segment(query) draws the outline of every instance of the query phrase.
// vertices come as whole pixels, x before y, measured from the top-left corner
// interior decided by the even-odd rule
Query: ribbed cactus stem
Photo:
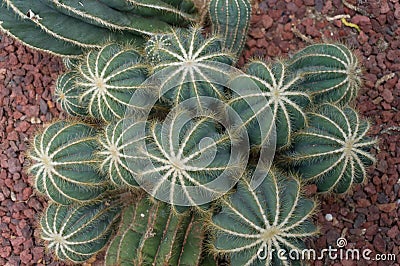
[[[211,0],[209,3],[209,14],[212,24],[212,30],[214,34],[221,36],[223,43],[223,48],[233,52],[238,57],[240,56],[246,42],[248,30],[250,25],[251,7],[250,0]]]
[[[130,206],[125,208],[123,212],[121,225],[116,235],[107,249],[105,265],[109,266],[116,265],[201,265],[203,246],[203,241],[205,236],[205,232],[203,222],[196,214],[187,213],[179,215],[174,214],[167,204],[159,202],[151,202],[146,199],[141,199]]]

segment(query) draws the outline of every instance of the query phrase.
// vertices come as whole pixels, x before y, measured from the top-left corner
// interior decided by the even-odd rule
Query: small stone
[[[373,244],[376,250],[382,253],[386,252],[386,244],[384,240],[380,234],[378,234],[374,237]]]
[[[392,202],[394,203],[382,204],[377,204],[378,209],[384,212],[389,213],[390,213],[396,209],[397,208],[396,204],[397,206],[396,202]]]
[[[268,15],[263,15],[261,19],[262,19],[262,24],[265,29],[270,29],[268,28],[272,27],[273,23],[273,19]]]
[[[398,226],[396,225],[394,226],[389,230],[387,232],[388,237],[392,238],[390,239],[394,239],[399,236],[400,236],[400,231]]]
[[[327,221],[331,222],[333,219],[333,218],[332,214],[329,214],[329,213],[325,215],[325,217],[326,221]]]

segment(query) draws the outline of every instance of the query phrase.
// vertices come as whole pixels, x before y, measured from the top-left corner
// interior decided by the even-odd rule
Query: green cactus
[[[59,121],[51,124],[34,137],[28,156],[33,162],[27,171],[35,177],[35,187],[38,191],[59,204],[84,203],[98,198],[104,190],[106,179],[96,171],[96,165],[100,162],[94,159],[94,153],[97,149],[96,132],[92,127],[80,122],[73,122]]]
[[[214,251],[218,254],[225,255],[229,258],[232,266],[239,265],[296,265],[299,261],[291,261],[289,256],[286,260],[281,260],[277,255],[278,250],[285,250],[287,255],[295,250],[301,252],[305,247],[303,239],[316,234],[317,230],[311,219],[317,204],[312,200],[302,197],[301,192],[301,185],[299,180],[287,177],[273,169],[258,188],[252,190],[246,180],[240,181],[236,191],[227,198],[221,201],[221,211],[212,217],[211,226],[214,230],[215,238],[212,243]]]
[[[308,46],[294,55],[289,62],[289,72],[304,77],[303,81],[299,86],[312,94],[314,103],[317,104],[328,102],[339,104],[347,104],[357,96],[357,92],[361,85],[361,68],[357,56],[348,48],[344,45],[340,44],[316,44]]]
[[[121,207],[117,206],[98,202],[80,206],[80,205],[63,206],[53,203],[49,204],[40,220],[41,238],[47,242],[47,248],[54,253],[57,258],[75,263],[81,263],[88,259],[105,247],[109,240],[114,229],[119,219],[121,211]]]
[[[120,187],[135,188],[139,187],[134,177],[136,174],[128,165],[127,160],[141,160],[145,158],[131,154],[127,151],[131,150],[131,153],[138,153],[134,149],[136,142],[143,138],[135,138],[140,132],[140,124],[136,123],[131,123],[130,119],[126,118],[110,124],[106,127],[100,136],[100,149],[98,153],[99,158],[101,161],[100,167],[103,173],[107,174],[109,178],[115,186]]]
[[[144,159],[127,159],[129,167],[136,170],[138,183],[156,198],[174,204],[173,208],[179,212],[188,209],[184,206],[200,206],[207,209],[207,203],[211,200],[221,196],[231,188],[243,173],[247,161],[240,148],[243,142],[240,135],[231,136],[229,132],[221,133],[218,128],[215,121],[211,115],[207,116],[197,117],[188,109],[178,109],[170,112],[164,123],[154,122],[148,125],[145,142],[134,142],[133,137],[131,142],[136,144],[127,155],[133,154]],[[143,134],[136,134],[136,138],[143,138]]]
[[[211,37],[206,39],[202,36],[200,28],[193,28],[189,30],[183,29],[173,30],[171,34],[157,35],[153,36],[147,43],[145,49],[148,60],[153,66],[153,70],[155,74],[167,71],[165,80],[160,84],[162,97],[170,102],[172,106],[174,106],[185,100],[193,97],[199,99],[200,96],[208,96],[223,99],[225,98],[224,87],[212,81],[215,76],[227,75],[223,69],[219,69],[213,64],[232,64],[232,55],[221,51],[221,40],[215,37]]]
[[[289,152],[287,158],[293,165],[295,170],[299,172],[301,177],[317,184],[319,192],[328,192],[343,193],[348,191],[352,184],[356,183],[360,183],[364,181],[367,173],[366,166],[372,164],[375,160],[373,156],[368,151],[376,141],[365,136],[370,127],[368,122],[360,118],[356,111],[349,107],[341,109],[331,104],[325,104],[313,112],[308,114],[309,127],[297,134],[294,139],[293,150]]]
[[[172,25],[180,25],[184,26],[191,22],[198,21],[193,9],[188,13],[160,0],[145,1],[141,0],[101,1],[90,0],[80,1],[68,0],[64,1],[56,0],[40,0],[36,1],[14,0],[2,0],[1,12],[6,14],[1,19],[1,26],[2,30],[30,46],[56,55],[76,57],[82,53],[82,48],[98,48],[108,42],[133,43],[141,46],[144,42],[143,36],[149,36],[163,32],[169,32]],[[130,7],[122,11],[115,9],[113,5]],[[185,9],[190,10],[189,5]]]
[[[306,92],[299,90],[298,85],[301,80],[301,76],[293,76],[288,70],[287,65],[283,62],[279,61],[272,64],[268,64],[262,61],[253,61],[246,66],[245,71],[246,75],[240,75],[233,80],[231,86],[242,93],[239,96],[236,92],[228,104],[239,113],[244,123],[247,127],[251,143],[257,146],[264,144],[269,139],[269,134],[262,138],[257,120],[258,114],[266,111],[270,109],[272,113],[271,121],[265,125],[271,127],[271,122],[276,125],[277,143],[277,148],[289,147],[293,132],[302,128],[306,125],[306,117],[305,110],[310,103],[309,95]],[[255,92],[252,87],[254,83],[260,89]],[[268,128],[266,132],[271,131]]]
[[[123,212],[121,225],[116,235],[110,244],[107,250],[106,255],[105,265],[135,266],[144,265],[199,265],[202,260],[203,243],[205,236],[205,232],[203,222],[198,215],[187,212],[180,215],[176,215],[167,204],[159,202],[151,202],[146,199],[142,199],[125,208]],[[215,260],[212,264],[210,263],[206,265],[216,265]]]
[[[56,88],[54,94],[56,101],[60,104],[62,109],[68,114],[74,116],[87,116],[87,110],[81,105],[80,100],[80,94],[83,91],[75,86],[75,81],[79,74],[73,70],[62,75],[57,79],[56,84]],[[70,65],[71,68],[76,65]]]
[[[238,57],[240,56],[245,44],[250,23],[251,11],[251,5],[250,0],[210,0],[208,7],[209,16],[212,24],[212,30],[217,36],[221,36],[223,42],[222,47],[234,53]]]
[[[123,47],[117,44],[108,44],[100,49],[92,50],[81,60],[79,65],[72,70],[73,73],[67,73],[60,77],[56,91],[57,91],[58,99],[66,108],[64,110],[71,115],[82,115],[82,109],[85,109],[85,113],[96,119],[109,122],[113,120],[122,118],[125,114],[126,109],[129,105],[130,99],[135,91],[141,87],[142,82],[147,79],[147,68],[142,62],[142,58],[137,51],[127,47]]]

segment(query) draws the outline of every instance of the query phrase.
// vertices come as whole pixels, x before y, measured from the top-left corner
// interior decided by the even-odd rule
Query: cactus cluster
[[[98,48],[108,42],[115,42],[142,45],[145,41],[145,36],[151,36],[158,33],[167,32],[174,26],[184,26],[197,21],[196,11],[194,5],[191,1],[133,0],[121,0],[103,1],[89,0],[81,1],[69,0],[65,1],[55,0],[26,1],[21,0],[1,0],[0,11],[2,15],[0,19],[0,27],[2,31],[16,38],[31,47],[57,55],[75,57],[81,55],[85,49]]]
[[[152,35],[143,47],[115,42],[102,43],[98,41],[79,58],[68,61],[68,71],[59,78],[56,85],[57,101],[66,113],[75,118],[51,123],[35,135],[28,155],[32,162],[28,171],[35,179],[35,189],[51,201],[41,219],[42,237],[58,258],[78,263],[85,261],[108,245],[104,265],[215,265],[221,256],[232,265],[298,265],[300,261],[282,261],[272,250],[300,250],[304,248],[304,239],[319,232],[311,220],[318,204],[301,193],[303,183],[316,183],[319,192],[345,193],[354,183],[361,183],[366,177],[366,167],[375,161],[369,150],[376,141],[366,136],[369,126],[349,104],[355,96],[360,85],[360,73],[357,57],[343,44],[317,44],[308,46],[288,59],[269,62],[254,59],[242,71],[226,72],[235,62],[243,46],[249,20],[250,4],[245,0],[239,0],[227,7],[228,1],[212,0],[208,6],[214,33],[207,37],[199,28],[174,29],[164,34],[152,28],[154,35],[144,31],[153,25],[144,22],[155,19],[153,14],[161,14],[156,23],[183,25],[194,18],[192,1],[162,0],[136,0],[88,1],[82,7],[77,1],[40,1],[36,3],[52,14],[56,12],[89,26],[116,30],[112,34],[121,35],[142,33]],[[262,146],[270,142],[271,135],[277,138],[277,153],[271,170],[264,165],[265,178],[254,187],[251,177],[257,170],[253,162],[260,158]],[[13,19],[36,29],[41,28],[40,34],[48,34],[52,29],[42,13],[43,19],[20,21],[9,13],[25,8],[24,1],[5,0],[6,6],[1,7],[9,21],[1,23],[2,28]],[[124,16],[128,14],[146,19],[127,25]],[[145,95],[156,95],[153,109],[141,108],[148,105]],[[66,39],[56,39],[57,32],[49,45],[62,44]],[[103,8],[112,8],[114,13],[103,13]],[[154,78],[159,84],[149,83]]]

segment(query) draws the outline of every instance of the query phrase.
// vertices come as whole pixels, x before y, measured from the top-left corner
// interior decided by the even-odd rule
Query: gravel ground
[[[373,125],[369,135],[379,137],[380,142],[373,151],[378,160],[375,166],[370,168],[368,181],[363,185],[357,185],[350,194],[338,198],[331,195],[321,198],[320,212],[315,219],[321,227],[321,236],[307,241],[309,247],[321,250],[329,246],[336,247],[336,241],[340,236],[347,239],[347,248],[368,248],[372,250],[371,258],[376,254],[396,254],[396,261],[381,261],[323,260],[310,262],[311,265],[400,265],[400,178],[400,5],[399,0],[348,0],[349,5],[343,5],[342,0],[266,0],[255,4],[252,24],[246,50],[239,64],[243,64],[247,58],[260,57],[268,60],[278,57],[286,57],[309,43],[327,40],[339,40],[352,46],[358,53],[365,69],[365,81],[355,104],[363,116],[369,118]],[[64,116],[52,98],[56,78],[63,70],[60,59],[39,53],[26,48],[9,38],[0,36],[0,234],[0,265],[63,265],[45,254],[45,250],[38,237],[39,233],[35,226],[37,217],[45,205],[44,200],[33,193],[31,181],[23,170],[27,163],[24,154],[29,144],[29,139],[34,131],[53,119]],[[359,26],[360,30],[346,25],[339,19],[329,19],[337,15],[349,15],[347,21]],[[313,195],[315,190],[314,186],[308,186],[308,194]],[[333,216],[331,222],[326,219],[327,213]]]

